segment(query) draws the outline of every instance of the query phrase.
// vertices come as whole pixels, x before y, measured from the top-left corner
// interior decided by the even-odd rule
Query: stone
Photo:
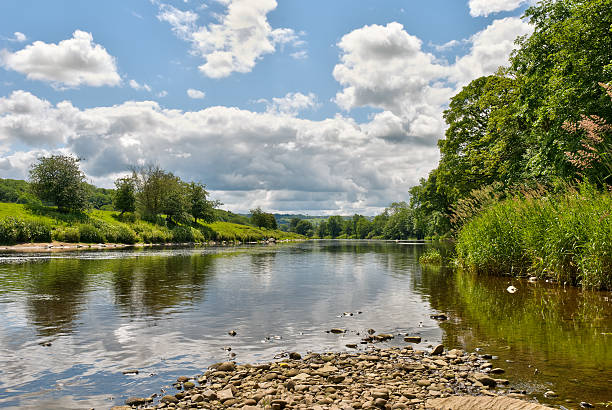
[[[217,399],[217,395],[214,391],[210,389],[206,389],[201,393],[204,398],[208,401],[212,401]]]
[[[229,335],[233,337],[237,335],[237,332],[234,330],[232,330],[228,332]]]
[[[234,371],[236,366],[235,367],[235,363],[231,362],[224,362],[217,365],[216,364],[216,368],[218,371],[229,372]]]
[[[144,404],[147,402],[147,399],[140,397],[129,397],[125,402],[126,405],[131,406],[136,406]]]
[[[500,374],[505,373],[505,370],[501,368],[494,368],[490,370],[490,373],[495,374]]]
[[[174,396],[170,395],[166,395],[162,397],[160,401],[163,403],[178,403],[179,399],[178,399]]]
[[[507,397],[463,396],[453,396],[445,398],[428,399],[425,408],[433,410],[472,410],[477,409],[500,410],[512,409],[513,410],[547,410],[552,408],[539,404],[527,402],[517,399]]]
[[[442,344],[438,344],[438,345],[434,347],[430,353],[432,355],[441,355],[444,351],[444,347]]]
[[[204,397],[200,394],[196,394],[190,397],[192,402],[196,403],[204,401]]]
[[[333,328],[329,331],[332,333],[337,334],[345,333],[346,331],[345,329],[337,328]]]
[[[405,338],[404,336],[404,341],[410,343],[421,343],[421,337],[419,336],[406,336]]]
[[[125,375],[134,374],[139,374],[139,370],[137,369],[128,369],[121,372]]]
[[[356,349],[357,348],[357,344],[353,344],[352,343],[344,345],[348,348]]]
[[[188,381],[189,379],[190,378],[185,376],[181,376],[177,378],[177,380],[179,383],[183,383]]]
[[[229,388],[218,392],[217,395],[218,400],[219,400],[223,403],[226,401],[234,398],[233,392],[232,392],[231,388]]]
[[[192,382],[188,382],[190,381],[183,383],[183,388],[186,389],[191,389],[195,388],[195,384]]]
[[[484,386],[495,387],[497,383],[494,379],[482,373],[476,373],[472,376]]]
[[[302,358],[300,354],[296,352],[292,352],[289,354],[289,358],[293,360],[301,360],[301,358]]]
[[[551,390],[544,392],[544,396],[547,398],[557,397],[558,396],[557,393]]]
[[[374,406],[378,407],[379,408],[383,409],[385,408],[387,404],[387,400],[380,398],[378,398],[374,400]]]

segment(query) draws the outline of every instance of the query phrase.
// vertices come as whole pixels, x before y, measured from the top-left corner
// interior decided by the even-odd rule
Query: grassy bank
[[[548,278],[596,289],[612,289],[612,194],[597,191],[584,184],[580,190],[542,197],[523,196],[505,200],[486,209],[464,225],[458,235],[456,249],[459,264],[475,273],[504,274],[516,276],[526,274]]]
[[[78,243],[121,243],[125,244],[144,243],[175,243],[217,241],[238,241],[243,242],[263,240],[272,237],[279,239],[297,239],[303,237],[297,234],[225,222],[203,223],[181,226],[176,226],[172,228],[131,217],[119,217],[118,212],[95,210],[86,213],[70,214],[59,213],[54,207],[30,207],[25,205],[12,203],[0,203],[0,244],[9,245],[20,243],[31,243],[56,241]]]

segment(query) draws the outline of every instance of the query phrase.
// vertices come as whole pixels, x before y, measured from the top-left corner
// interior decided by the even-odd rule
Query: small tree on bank
[[[60,212],[81,211],[87,208],[88,200],[84,173],[79,169],[79,159],[71,156],[63,155],[51,155],[53,156],[39,158],[36,163],[32,165],[29,172],[30,188],[34,194],[42,201],[50,202],[56,205]]]
[[[113,200],[114,207],[121,212],[121,216],[126,212],[134,212],[136,208],[136,198],[135,194],[136,186],[136,181],[131,177],[123,177],[125,178],[120,178],[115,181],[116,191]]]

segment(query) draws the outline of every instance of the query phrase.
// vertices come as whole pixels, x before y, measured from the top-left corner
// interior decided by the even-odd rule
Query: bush
[[[57,227],[53,232],[53,239],[57,241],[62,242],[76,243],[80,242],[80,233],[78,227]]]
[[[177,226],[172,231],[172,241],[176,243],[198,242],[200,243],[205,241],[203,234],[198,230],[190,227],[182,226]]]
[[[47,242],[51,241],[51,228],[47,223],[37,220],[26,220],[18,218],[8,217],[0,221],[0,244],[9,244],[33,242]]]
[[[117,243],[128,244],[133,244],[137,242],[138,242],[138,237],[134,231],[128,227],[126,226],[120,226],[117,231],[117,235],[116,238]]]
[[[461,265],[475,272],[514,275],[528,274],[550,278],[591,288],[612,289],[612,194],[605,192],[599,192],[589,185],[582,184],[579,191],[574,190],[566,193],[537,197],[525,195],[502,201],[490,207],[464,225],[458,235],[456,248],[458,261]]]
[[[429,249],[426,253],[420,256],[419,261],[422,264],[436,265],[440,265],[442,262],[442,257],[440,253],[437,249]]]
[[[80,241],[86,243],[102,243],[106,242],[106,238],[103,232],[98,228],[92,225],[88,224],[83,224],[79,226]]]

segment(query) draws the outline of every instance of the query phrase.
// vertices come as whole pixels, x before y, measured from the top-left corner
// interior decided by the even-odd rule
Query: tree
[[[251,220],[252,224],[258,227],[261,227],[269,229],[277,229],[277,224],[276,219],[273,214],[267,213],[263,211],[258,206],[257,208],[250,210],[251,216]]]
[[[542,0],[527,10],[525,14],[534,28],[533,35],[523,38],[517,43],[518,47],[511,58],[512,73],[521,83],[518,111],[523,113],[534,148],[529,154],[529,162],[534,174],[558,176],[572,179],[576,174],[576,168],[566,160],[565,152],[575,152],[581,148],[581,133],[571,133],[564,129],[564,123],[578,123],[582,116],[597,116],[608,123],[612,123],[612,110],[605,92],[598,86],[599,82],[609,83],[612,79],[612,36],[610,30],[612,26],[612,0]]]
[[[53,156],[39,158],[37,163],[33,164],[29,172],[30,186],[33,193],[42,201],[46,201],[55,204],[60,212],[79,211],[86,209],[88,203],[87,190],[84,173],[79,169],[79,159],[71,156],[61,155],[51,155]]]
[[[289,226],[289,231],[292,232],[296,232],[297,225],[298,225],[301,220],[302,219],[298,218],[294,217],[295,218],[291,218]]]
[[[143,215],[148,218],[153,218],[162,212],[163,208],[166,191],[165,181],[167,178],[166,172],[157,165],[147,164],[147,165],[132,168],[133,177],[136,182],[137,200],[137,204]]]
[[[316,235],[320,238],[325,238],[329,234],[328,230],[328,226],[327,221],[324,220],[320,221],[316,229]]]
[[[296,226],[295,231],[298,234],[310,237],[313,236],[314,232],[314,228],[311,222],[307,220],[299,220],[299,221]]]
[[[221,205],[218,201],[207,201],[208,192],[205,189],[205,185],[198,183],[192,182],[187,185],[191,214],[194,219],[194,221],[197,225],[198,219],[201,219],[205,222],[212,222],[215,220],[214,207]]]
[[[126,212],[134,212],[136,208],[136,198],[135,193],[136,187],[136,183],[133,177],[125,177],[116,179],[115,182],[116,190],[113,199],[113,206],[122,213],[119,214],[122,215]]]
[[[341,234],[343,227],[343,218],[340,216],[332,216],[328,218],[327,225],[327,230],[329,235],[333,238],[335,238]]]
[[[179,223],[184,223],[188,221],[191,202],[190,201],[188,187],[186,183],[182,181],[179,177],[175,176],[171,173],[164,173],[162,180],[162,184],[164,196],[162,200],[162,212],[166,214],[166,220],[168,224]]]
[[[372,222],[371,222],[366,218],[362,216],[358,219],[356,226],[356,234],[357,238],[363,239],[368,237],[372,228]]]

